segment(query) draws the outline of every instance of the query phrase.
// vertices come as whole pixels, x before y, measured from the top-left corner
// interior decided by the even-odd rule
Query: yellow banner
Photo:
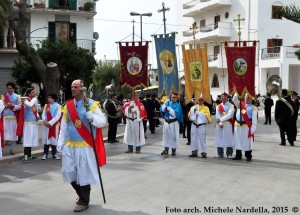
[[[187,104],[192,98],[193,94],[196,101],[198,101],[200,95],[203,95],[204,99],[207,103],[211,104],[211,100],[209,82],[208,66],[207,53],[207,45],[198,43],[194,49],[191,43],[186,51],[185,45],[182,45],[182,50],[184,61],[185,85],[185,100]]]

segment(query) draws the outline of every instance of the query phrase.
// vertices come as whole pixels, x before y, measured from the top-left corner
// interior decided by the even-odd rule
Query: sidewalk
[[[21,160],[23,159],[24,153],[23,154],[24,149],[22,144],[16,144],[15,150],[14,148],[15,153],[14,155],[10,155],[9,153],[10,149],[10,145],[5,145],[4,149],[3,150],[3,156],[0,160],[0,164],[14,161]],[[40,143],[39,147],[32,148],[32,154],[36,157],[40,158],[43,154],[43,145],[40,138],[39,143],[40,141]],[[124,135],[125,125],[118,125],[117,136],[116,140],[117,139],[122,139]],[[102,132],[104,139],[105,143],[107,143],[107,139],[108,127],[104,127],[103,129],[102,127]],[[41,134],[41,126],[39,129],[39,134]]]

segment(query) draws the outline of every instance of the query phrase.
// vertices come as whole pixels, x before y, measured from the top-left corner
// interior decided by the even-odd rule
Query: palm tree
[[[0,3],[0,27],[3,26],[7,25],[7,16],[11,8],[11,6],[12,2],[9,0],[1,0]]]
[[[280,15],[285,18],[292,21],[300,24],[300,10],[299,6],[297,6],[294,4],[290,5],[289,5],[281,8],[276,11],[277,14]]]

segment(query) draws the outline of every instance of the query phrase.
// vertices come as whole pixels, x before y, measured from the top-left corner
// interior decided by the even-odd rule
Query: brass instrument
[[[108,117],[116,119],[117,118],[121,117],[123,113],[122,110],[122,103],[120,101],[116,100],[112,101],[115,103],[116,109],[116,110],[120,109],[114,116],[109,114],[107,110],[107,106],[109,103],[109,94],[110,90],[114,89],[115,86],[114,81],[112,78],[111,84],[105,87],[106,93],[107,98],[103,104],[103,109],[105,113]]]

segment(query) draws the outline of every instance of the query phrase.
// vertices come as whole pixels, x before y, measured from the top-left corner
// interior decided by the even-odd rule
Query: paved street
[[[264,214],[268,213],[285,214],[300,214],[296,207],[300,208],[300,188],[299,184],[300,176],[300,141],[295,142],[296,147],[280,146],[279,130],[274,121],[271,126],[263,124],[262,112],[260,112],[259,123],[255,140],[252,162],[213,158],[217,151],[213,145],[214,124],[208,125],[207,132],[208,158],[189,158],[190,150],[189,146],[185,145],[186,139],[180,138],[180,146],[176,157],[170,156],[166,158],[160,156],[162,133],[161,126],[155,134],[147,134],[146,145],[142,150],[142,154],[125,154],[126,146],[120,143],[116,144],[110,144],[106,143],[107,157],[108,164],[101,169],[106,196],[107,203],[103,204],[100,186],[92,186],[90,208],[81,214],[97,215],[146,215],[183,214]],[[62,215],[73,214],[76,198],[75,193],[70,185],[63,183],[61,175],[61,161],[51,160],[44,161],[39,159],[26,164],[20,161],[16,161],[0,165],[0,202],[1,214],[20,215],[33,215],[37,214],[50,215],[57,214]]]

